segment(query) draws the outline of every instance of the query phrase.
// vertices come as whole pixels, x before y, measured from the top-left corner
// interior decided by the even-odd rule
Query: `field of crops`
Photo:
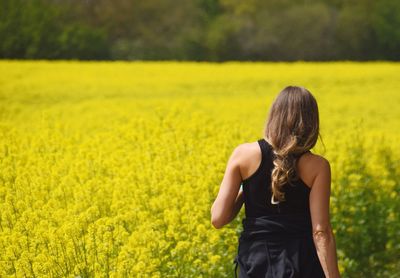
[[[275,96],[287,85],[300,85],[309,89],[318,100],[323,144],[319,141],[313,152],[323,155],[331,162],[332,172],[331,216],[337,244],[340,268],[344,277],[400,277],[400,147],[400,63],[238,63],[118,62],[23,62],[2,60],[0,64],[0,277],[233,277],[233,264],[244,208],[232,223],[217,231],[210,223],[210,209],[220,186],[228,157],[237,145],[261,138],[269,107]]]

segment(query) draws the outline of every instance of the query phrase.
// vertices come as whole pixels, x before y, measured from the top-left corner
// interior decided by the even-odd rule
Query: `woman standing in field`
[[[331,181],[330,164],[324,157],[309,152],[315,145],[319,135],[319,119],[317,102],[311,93],[305,88],[296,86],[288,86],[280,92],[271,107],[263,138],[254,143],[245,143],[236,147],[229,159],[224,177],[217,197],[211,209],[211,221],[213,226],[218,229],[231,222],[237,215],[244,202],[245,206],[245,217],[242,221],[243,229],[239,239],[238,253],[234,260],[236,277],[239,265],[239,277],[280,277],[307,277],[311,278],[328,277],[340,277],[337,261],[335,238],[330,224],[329,205]],[[243,190],[239,190],[242,183]]]

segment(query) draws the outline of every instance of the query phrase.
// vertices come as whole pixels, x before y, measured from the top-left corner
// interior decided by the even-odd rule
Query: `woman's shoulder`
[[[256,169],[260,167],[261,162],[262,158],[262,152],[259,144],[257,140],[253,142],[244,142],[236,146],[235,150],[236,156],[238,162],[242,177],[249,177]]]
[[[243,158],[250,158],[260,153],[260,149],[258,141],[253,141],[255,142],[244,142],[237,145],[235,149]]]
[[[309,165],[311,167],[323,167],[329,165],[329,160],[321,155],[313,153],[310,151],[309,151],[305,153],[299,158],[299,163],[303,162],[303,164]]]
[[[327,158],[326,158],[321,155],[312,153],[311,151],[304,153],[298,160],[297,163],[297,167],[298,173],[304,182],[310,187],[311,187],[317,175],[330,173],[330,164]]]

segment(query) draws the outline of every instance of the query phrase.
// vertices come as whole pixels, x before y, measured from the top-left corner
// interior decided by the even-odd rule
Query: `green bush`
[[[336,168],[332,170],[336,173],[332,181],[331,213],[332,225],[335,231],[339,262],[344,272],[342,277],[399,277],[400,241],[400,210],[399,199],[400,183],[399,163],[389,145],[385,144],[383,140],[376,140],[376,146],[367,145],[364,138],[357,131],[351,140],[337,146],[337,148],[346,148],[346,157],[340,158],[336,157],[332,162]],[[375,163],[369,163],[372,159],[376,159]]]

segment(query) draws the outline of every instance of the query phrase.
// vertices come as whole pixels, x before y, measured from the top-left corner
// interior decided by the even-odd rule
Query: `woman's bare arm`
[[[231,215],[228,221],[229,222],[233,221],[235,219],[239,212],[244,202],[244,199],[243,192],[244,191],[240,190],[237,196],[235,201],[233,210]]]
[[[233,219],[232,216],[236,210],[240,209],[239,205],[241,206],[240,202],[241,194],[239,194],[240,186],[242,179],[240,169],[240,165],[242,158],[242,151],[243,153],[242,145],[240,145],[235,148],[230,157],[228,161],[223,179],[217,196],[211,208],[211,222],[214,227],[218,229],[229,223]]]
[[[332,277],[336,278],[341,276],[340,275],[338,268],[335,239],[330,222],[329,210],[331,186],[331,174],[329,161],[319,156],[315,168],[318,169],[317,173],[312,184],[310,195],[310,208],[313,230],[313,238],[314,242],[320,262],[326,277],[330,278]]]

